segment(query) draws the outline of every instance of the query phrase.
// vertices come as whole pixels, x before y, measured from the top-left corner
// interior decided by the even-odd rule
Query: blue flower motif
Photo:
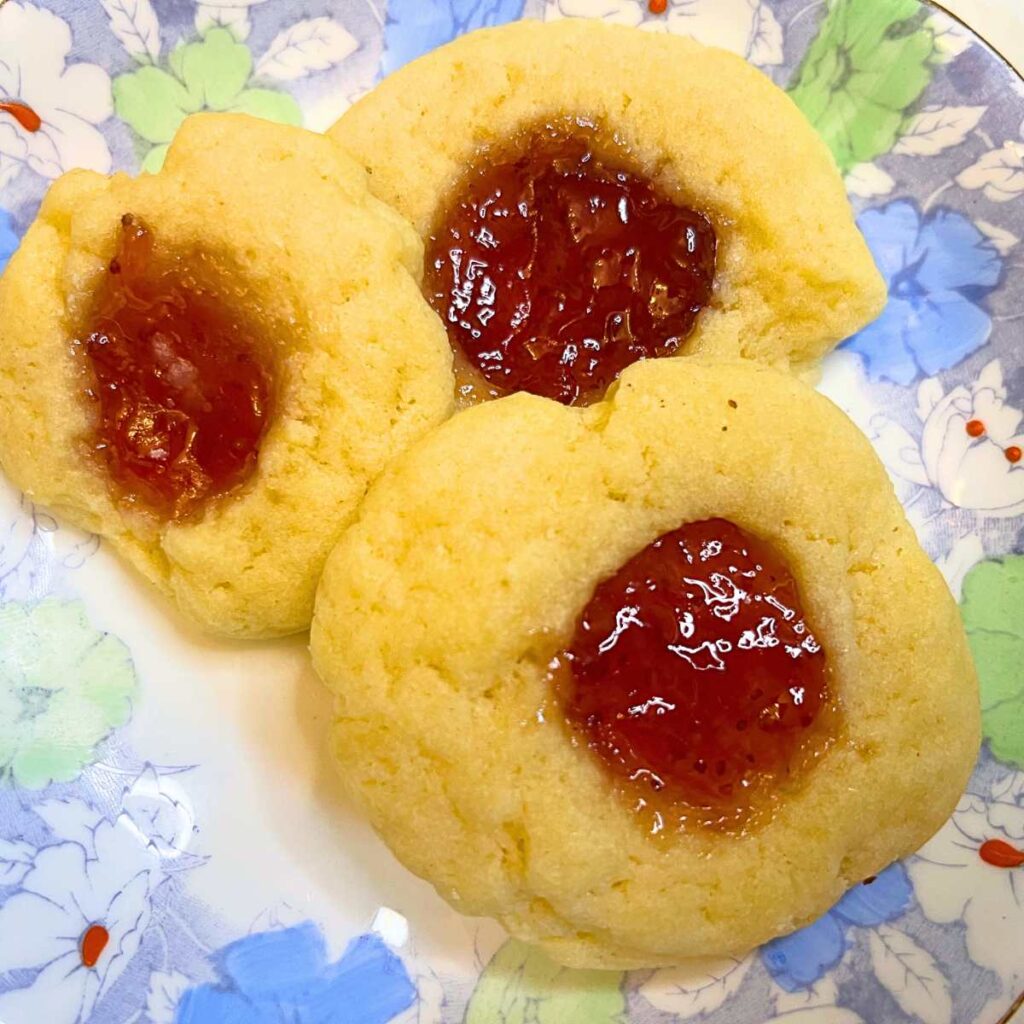
[[[174,1024],[384,1024],[414,1004],[416,991],[401,960],[376,935],[363,935],[352,941],[338,962],[328,963],[325,941],[316,924],[307,922],[291,928],[254,934],[226,946],[213,957],[221,982],[188,989],[178,1006]]]
[[[767,970],[780,986],[790,992],[813,984],[839,963],[846,949],[846,933],[851,926],[869,927],[890,921],[902,915],[912,899],[912,887],[906,871],[901,864],[894,864],[878,875],[872,882],[860,884],[850,890],[822,917],[808,926],[787,936],[771,941],[762,947],[761,956]]]
[[[449,41],[460,34],[482,27],[498,25],[519,19],[523,13],[524,0],[390,0],[384,32],[384,50],[381,66],[382,74],[389,74],[415,58]]]
[[[19,245],[19,237],[14,228],[11,216],[7,211],[0,209],[0,274]]]
[[[879,208],[866,210],[857,222],[888,285],[889,300],[881,316],[843,345],[863,355],[869,375],[907,386],[920,374],[931,375],[954,366],[987,342],[991,331],[991,319],[979,302],[999,283],[1002,261],[996,249],[969,219],[949,208],[939,208],[923,216],[913,202],[899,199]]]

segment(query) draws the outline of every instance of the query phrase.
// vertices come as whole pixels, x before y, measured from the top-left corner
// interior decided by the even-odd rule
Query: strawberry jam
[[[118,250],[101,282],[80,347],[88,361],[94,382],[88,392],[98,406],[95,446],[127,503],[141,505],[169,520],[196,512],[205,500],[240,485],[251,474],[272,407],[272,381],[267,349],[237,306],[223,301],[226,279],[205,253],[158,256],[152,231],[130,214],[123,217]]]
[[[559,660],[558,679],[568,720],[637,799],[637,808],[653,811],[652,828],[659,832],[671,819],[729,826],[744,824],[770,790],[821,749],[822,728],[830,700],[825,656],[806,621],[795,581],[781,558],[765,543],[722,519],[691,523],[659,538],[599,585],[579,620],[570,646]]]
[[[571,405],[598,400],[623,369],[639,359],[671,354],[679,348],[710,298],[715,269],[716,235],[708,218],[661,195],[650,182],[595,155],[599,136],[594,128],[577,121],[570,126],[546,125],[520,139],[509,155],[490,154],[469,172],[427,243],[425,292],[447,327],[453,347],[482,378],[491,396],[524,389]]]

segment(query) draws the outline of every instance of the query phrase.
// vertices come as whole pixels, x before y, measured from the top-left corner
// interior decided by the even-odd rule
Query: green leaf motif
[[[179,47],[175,54],[177,73],[198,108],[221,111],[230,109],[238,95],[245,87],[252,73],[252,57],[246,45],[236,41],[229,29],[217,28],[209,31],[203,41]]]
[[[253,116],[285,124],[301,126],[301,113],[295,101],[289,94],[263,88],[255,88],[242,91],[238,96],[232,110]]]
[[[183,118],[200,108],[191,103],[188,92],[181,82],[160,68],[147,66],[134,72],[122,75],[115,79],[112,85],[115,109],[119,117],[130,125],[137,134],[151,144],[169,143]]]
[[[165,143],[153,147],[147,154],[142,163],[141,170],[146,173],[157,173],[162,167],[169,148],[169,144]]]
[[[558,966],[540,951],[515,940],[509,940],[494,956],[481,975],[466,1011],[465,1024],[621,1024],[625,1016],[626,1004],[622,989],[623,974],[615,972],[574,970]]]
[[[116,637],[92,629],[81,602],[49,599],[36,604],[6,604],[0,607],[0,778],[30,789],[40,789],[52,783],[73,781],[94,758],[96,747],[109,733],[129,719],[136,686],[136,674],[127,647]]]
[[[789,87],[790,96],[827,143],[843,174],[859,163],[868,162],[889,151],[898,139],[908,110],[924,92],[934,72],[935,35],[927,22],[928,12],[917,0],[831,0],[819,31],[808,50]]]
[[[974,567],[966,577],[963,588],[962,613],[979,676],[981,695],[983,732],[995,757],[1024,769],[1024,556],[1012,555],[1004,559],[983,562]]]
[[[286,93],[266,88],[247,88],[253,72],[253,60],[248,47],[237,41],[228,29],[216,27],[209,30],[201,40],[177,46],[167,59],[167,68],[147,66],[119,76],[112,82],[116,115],[127,123],[144,142],[151,145],[143,160],[142,169],[153,174],[162,166],[168,144],[186,116],[204,110],[245,113],[283,123],[298,125],[302,122],[301,111],[293,97]]]

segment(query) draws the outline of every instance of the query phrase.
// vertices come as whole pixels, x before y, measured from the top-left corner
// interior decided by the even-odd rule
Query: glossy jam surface
[[[158,258],[153,233],[133,216],[124,215],[118,250],[97,292],[86,331],[80,343],[95,380],[89,392],[99,406],[94,446],[103,456],[124,501],[144,507],[173,520],[197,511],[205,500],[240,485],[251,474],[271,412],[273,387],[268,349],[246,318],[245,310],[224,300],[224,278],[204,253]]]
[[[481,375],[492,395],[523,390],[573,404],[598,400],[621,371],[638,359],[670,354],[679,347],[710,297],[715,271],[716,236],[706,217],[664,198],[644,178],[605,163],[594,154],[599,137],[594,129],[574,123],[572,127],[548,125],[527,135],[505,155],[490,154],[470,172],[427,243],[426,294],[447,327],[453,347]]]
[[[616,775],[630,782],[639,808],[653,808],[653,830],[669,827],[668,817],[724,825],[743,824],[776,783],[797,771],[822,741],[821,721],[830,702],[825,655],[805,618],[795,581],[782,559],[768,545],[723,519],[691,523],[658,539],[598,586],[581,616],[569,649],[562,655],[564,703],[568,719]]]

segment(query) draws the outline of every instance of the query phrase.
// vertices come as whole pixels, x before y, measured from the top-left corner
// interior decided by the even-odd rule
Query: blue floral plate
[[[739,52],[790,92],[832,148],[891,294],[884,314],[827,360],[822,386],[871,436],[924,543],[959,598],[981,675],[985,742],[972,782],[952,818],[921,852],[850,892],[820,920],[739,960],[712,960],[683,969],[620,974],[561,970],[484,922],[461,918],[397,864],[340,798],[322,744],[327,707],[300,640],[244,646],[200,640],[91,537],[69,530],[0,481],[0,1023],[5,1024],[614,1024],[657,1024],[699,1018],[713,1024],[998,1024],[1024,996],[1024,344],[1024,86],[1007,64],[952,17],[914,0],[272,0],[0,0],[0,268],[17,246],[50,181],[69,168],[153,170],[185,115],[202,109],[235,110],[323,129],[380,76],[463,31],[522,17],[592,17],[692,36]]]

